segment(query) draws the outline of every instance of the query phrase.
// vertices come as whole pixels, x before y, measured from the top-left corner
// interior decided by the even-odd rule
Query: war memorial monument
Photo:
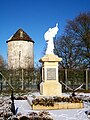
[[[47,44],[47,47],[46,52],[44,57],[40,59],[40,61],[42,64],[42,81],[40,85],[40,91],[41,95],[47,96],[51,96],[60,95],[62,94],[62,86],[58,81],[58,62],[59,62],[63,59],[61,58],[60,58],[56,55],[54,53],[54,46],[53,39],[56,35],[59,29],[58,28],[58,24],[55,24],[57,25],[53,28],[49,28],[48,30],[44,35],[45,40]]]

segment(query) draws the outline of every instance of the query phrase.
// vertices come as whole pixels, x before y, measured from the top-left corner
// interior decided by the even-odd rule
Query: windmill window
[[[20,38],[23,38],[23,31],[20,31]]]

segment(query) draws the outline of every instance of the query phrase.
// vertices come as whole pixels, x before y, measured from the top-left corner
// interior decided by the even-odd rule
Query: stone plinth
[[[62,91],[62,86],[59,82],[53,81],[45,81],[47,82],[42,82],[40,85],[40,92],[42,95],[49,96],[56,96],[54,95],[58,96],[61,95]]]
[[[53,54],[49,54],[45,55],[41,60],[40,58],[40,62],[42,62],[42,81],[40,85],[40,93],[45,96],[52,96],[61,95],[62,91],[62,86],[58,81],[58,62],[62,60],[62,59],[57,56]]]

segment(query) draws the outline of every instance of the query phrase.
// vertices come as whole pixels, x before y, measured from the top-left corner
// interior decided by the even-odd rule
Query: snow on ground
[[[87,116],[85,114],[83,109],[68,109],[64,110],[58,110],[50,111],[51,115],[53,116],[54,120],[88,120]]]
[[[31,111],[31,107],[28,103],[27,100],[16,100],[14,101],[15,105],[15,109],[17,109],[17,113],[22,113],[24,116],[24,114],[28,114],[29,111]]]
[[[84,103],[84,108],[80,109],[68,109],[54,110],[49,110],[50,114],[52,115],[54,120],[89,120],[89,118],[87,118],[87,114],[86,116],[85,111],[89,110],[90,109],[90,105],[86,103]],[[27,101],[28,100],[15,100],[15,108],[17,109],[18,107],[17,113],[21,113],[20,112],[24,115],[29,113],[32,112],[40,112],[38,111],[32,110],[31,106],[30,105]],[[39,93],[33,93],[32,95],[37,96],[39,96]],[[83,94],[85,95],[89,95],[90,97],[90,94]],[[31,94],[30,97],[31,98]]]

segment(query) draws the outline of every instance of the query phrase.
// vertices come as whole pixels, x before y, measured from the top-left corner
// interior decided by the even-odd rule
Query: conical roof
[[[30,38],[28,34],[26,33],[20,28],[20,29],[16,31],[16,33],[9,38],[7,42],[6,40],[7,43],[11,41],[29,41],[34,43],[34,41]]]

